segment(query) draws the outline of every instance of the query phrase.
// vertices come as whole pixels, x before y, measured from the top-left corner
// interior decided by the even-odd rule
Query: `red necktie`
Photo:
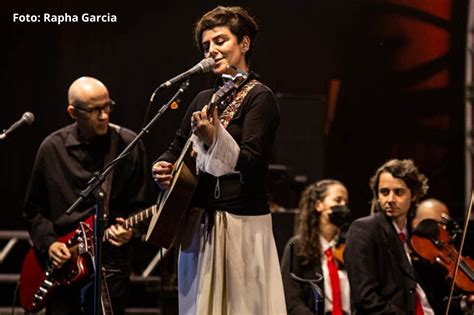
[[[406,236],[404,232],[399,232],[398,235],[400,240],[401,240],[403,244],[403,246],[406,240]]]
[[[424,314],[420,299],[419,295],[417,290],[416,289],[415,300],[415,314],[418,315],[422,315]],[[406,238],[405,233],[401,232],[399,233],[398,234],[399,238],[402,242],[403,246],[405,245]]]
[[[340,285],[338,273],[338,269],[333,257],[331,248],[328,248],[325,252],[327,259],[327,264],[332,291],[332,315],[343,315],[342,309],[340,289]]]

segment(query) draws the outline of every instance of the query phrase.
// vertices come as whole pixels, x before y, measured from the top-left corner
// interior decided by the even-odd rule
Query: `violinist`
[[[426,255],[426,251],[430,251],[430,255],[437,255],[433,251],[442,250],[434,246],[427,248],[426,243],[420,243],[417,238],[412,238],[411,243],[417,246],[413,246],[413,265],[428,296],[431,304],[436,314],[446,314],[446,311],[451,282],[448,278],[448,269],[434,261],[430,261]],[[455,232],[459,229],[454,222],[450,219],[448,207],[441,201],[436,199],[430,198],[420,203],[411,222],[413,233],[421,237],[423,241],[428,237],[426,233],[433,223],[437,224],[435,231],[442,229],[446,231],[444,235],[448,236],[450,242],[445,245],[450,247],[454,246],[453,241]],[[472,296],[464,296],[460,290],[456,290],[455,298],[449,307],[449,314],[467,314],[465,310],[473,305],[468,305]],[[425,247],[424,251],[419,253],[416,252],[419,246]],[[463,308],[461,306],[462,298],[466,302]]]
[[[351,288],[352,314],[408,314],[425,315],[434,314],[423,289],[418,282],[409,256],[407,242],[408,236],[407,216],[410,211],[414,211],[417,203],[427,192],[427,178],[419,172],[412,160],[403,160],[393,159],[382,165],[370,180],[370,185],[373,195],[372,206],[376,213],[359,219],[352,223],[348,233],[344,255],[344,259]]]
[[[298,234],[289,241],[285,249],[282,260],[282,273],[288,314],[314,314],[315,308],[313,295],[310,287],[296,282],[290,278],[289,273],[290,260],[293,258],[294,272],[297,276],[307,279],[316,279],[315,273],[323,275],[323,282],[319,284],[325,296],[320,298],[324,305],[318,305],[320,314],[350,314],[350,290],[346,272],[342,264],[342,255],[337,255],[342,244],[341,231],[347,224],[349,220],[348,197],[348,192],[345,186],[339,181],[330,179],[324,179],[310,185],[305,189],[300,200],[300,206]],[[291,257],[290,246],[291,241],[295,244],[295,258]]]
[[[446,222],[449,218],[449,211],[447,206],[442,201],[432,198],[424,200],[420,203],[416,209],[415,214],[412,220],[411,225],[414,230],[418,226],[420,222],[426,219],[432,219],[440,223]]]

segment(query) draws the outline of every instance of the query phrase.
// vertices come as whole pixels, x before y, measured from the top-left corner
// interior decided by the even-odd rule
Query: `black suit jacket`
[[[349,231],[344,254],[344,259],[351,288],[351,302],[353,314],[415,314],[415,296],[417,283],[414,271],[405,253],[391,220],[382,211],[373,215],[353,221]]]

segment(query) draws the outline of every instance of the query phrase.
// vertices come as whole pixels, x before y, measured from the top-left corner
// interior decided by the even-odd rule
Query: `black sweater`
[[[238,144],[240,148],[236,169],[241,174],[226,175],[219,178],[220,198],[215,198],[214,194],[217,178],[205,173],[201,174],[191,205],[197,207],[212,209],[224,210],[234,214],[243,215],[259,215],[269,213],[267,201],[266,178],[276,132],[279,122],[279,112],[275,97],[270,89],[262,84],[257,84],[247,95],[227,127],[228,131]],[[201,110],[205,105],[209,103],[214,90],[205,90],[198,94],[189,107],[176,134],[175,138],[167,151],[156,160],[175,162],[191,133],[191,116],[193,112]]]

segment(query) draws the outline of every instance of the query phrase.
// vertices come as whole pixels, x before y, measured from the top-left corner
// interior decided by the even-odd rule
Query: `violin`
[[[332,216],[331,220],[332,224],[333,224],[339,228],[339,234],[337,237],[337,241],[335,246],[332,250],[333,252],[333,256],[336,262],[342,267],[344,266],[343,252],[345,247],[345,243],[347,238],[348,230],[350,225],[351,219],[351,214],[350,210],[348,206],[344,204],[345,205],[341,205],[331,206],[331,216]]]
[[[343,228],[342,227],[336,243],[332,250],[332,252],[334,259],[340,267],[344,267],[344,263],[343,254],[345,247],[346,240],[347,236],[348,225]]]
[[[344,265],[343,252],[345,247],[345,243],[340,243],[333,249],[333,253],[332,253],[335,260],[342,266]]]
[[[424,219],[413,232],[410,242],[413,249],[418,255],[432,263],[437,263],[446,269],[448,273],[447,278],[453,279],[457,260],[459,253],[453,245],[453,240],[449,232],[447,231],[445,226],[432,219]],[[466,292],[470,293],[474,292],[474,260],[468,257],[459,256],[459,270],[454,281],[457,287]]]

